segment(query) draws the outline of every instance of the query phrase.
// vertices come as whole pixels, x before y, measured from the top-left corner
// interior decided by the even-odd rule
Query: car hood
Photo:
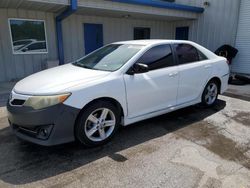
[[[75,65],[70,64],[65,65],[49,69],[34,74],[23,79],[16,84],[14,88],[14,91],[21,94],[38,95],[44,94],[45,95],[49,94],[53,94],[62,92],[67,91],[68,88],[81,84],[85,84],[102,78],[110,74],[110,72],[96,70],[92,70],[75,66]]]

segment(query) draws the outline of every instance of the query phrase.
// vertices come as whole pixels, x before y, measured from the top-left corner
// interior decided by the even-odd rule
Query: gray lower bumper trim
[[[11,126],[12,124],[13,131],[19,138],[41,145],[50,146],[69,142],[74,141],[75,137],[74,136],[74,125],[77,117],[81,109],[78,109],[62,104],[57,105],[40,110],[35,110],[29,107],[19,107],[11,106],[7,103],[8,116]],[[36,130],[42,127],[50,126],[54,126],[49,135],[48,139],[40,139],[36,134]]]

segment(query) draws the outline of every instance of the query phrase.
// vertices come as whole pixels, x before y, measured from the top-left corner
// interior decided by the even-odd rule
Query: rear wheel
[[[208,107],[214,105],[218,97],[219,89],[218,84],[216,80],[212,80],[210,81],[209,81],[204,90],[202,96],[202,104]]]
[[[92,104],[85,109],[83,111],[80,115],[76,124],[75,130],[75,134],[78,141],[82,144],[88,147],[101,145],[107,143],[113,136],[117,130],[119,126],[120,120],[120,110],[118,109],[112,104],[108,102],[104,101],[97,101]]]

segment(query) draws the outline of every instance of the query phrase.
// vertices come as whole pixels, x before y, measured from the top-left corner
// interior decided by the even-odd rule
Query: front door
[[[169,45],[160,45],[152,48],[142,55],[142,57],[137,60],[137,63],[142,63],[148,65],[150,71],[142,74],[137,74],[131,75],[125,74],[124,78],[126,86],[128,106],[128,114],[129,118],[134,118],[143,115],[161,110],[172,107],[176,105],[176,100],[178,84],[178,75],[177,68],[173,59],[173,55],[171,49]]]
[[[103,46],[103,28],[102,24],[95,24],[85,23],[84,26],[84,32],[85,50],[85,54],[88,54],[97,49]]]

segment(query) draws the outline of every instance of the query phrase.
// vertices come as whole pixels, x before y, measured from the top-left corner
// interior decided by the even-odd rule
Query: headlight
[[[45,108],[51,106],[61,103],[63,103],[71,94],[69,93],[67,94],[56,95],[50,96],[33,96],[29,98],[25,101],[24,106],[28,106],[38,110],[39,109]]]

